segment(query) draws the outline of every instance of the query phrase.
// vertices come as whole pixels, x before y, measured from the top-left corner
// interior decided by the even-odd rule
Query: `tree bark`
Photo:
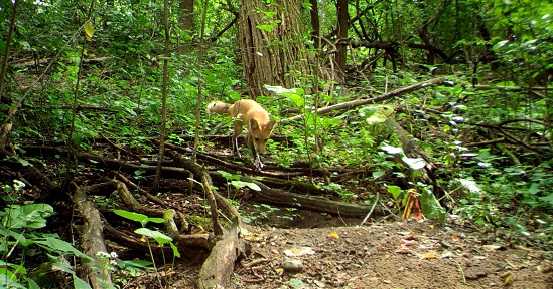
[[[193,0],[182,0],[179,4],[180,13],[179,14],[179,18],[182,30],[192,30],[193,28],[193,13],[194,11]]]
[[[348,41],[349,21],[348,0],[337,0],[336,9],[337,7],[337,25],[338,29],[337,34],[339,40],[337,46],[336,61],[336,65],[338,72],[338,80],[343,81],[344,77],[347,54]]]
[[[76,191],[72,198],[76,209],[84,220],[83,225],[77,228],[81,238],[82,251],[86,254],[92,257],[93,261],[88,263],[83,263],[86,276],[90,283],[92,288],[96,289],[107,288],[112,288],[113,286],[109,270],[99,265],[100,259],[99,261],[98,253],[102,252],[107,254],[108,251],[105,244],[103,232],[103,226],[99,212],[92,203],[88,201],[85,191],[78,187],[74,190]]]
[[[320,37],[320,24],[318,10],[318,0],[309,0],[311,5],[310,14],[310,19],[312,40],[314,43],[315,48],[319,49],[321,45]]]
[[[300,17],[300,10],[301,4],[294,0],[277,0],[267,5],[264,1],[241,0],[240,7],[239,37],[240,38],[244,76],[249,86],[248,92],[254,100],[258,95],[265,95],[269,93],[262,86],[267,85],[278,85],[289,88],[297,87],[302,77],[306,77],[313,74],[313,69],[310,65],[312,57],[305,48]]]

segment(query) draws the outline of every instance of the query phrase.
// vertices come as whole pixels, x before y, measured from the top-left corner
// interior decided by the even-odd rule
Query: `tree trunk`
[[[310,19],[312,40],[315,44],[314,43],[315,48],[320,48],[321,41],[320,40],[320,24],[318,10],[318,0],[310,0],[311,7],[310,12]]]
[[[240,0],[240,38],[244,75],[249,87],[249,93],[254,100],[257,95],[268,94],[263,85],[278,85],[288,88],[298,87],[301,78],[313,74],[314,68],[309,65],[313,57],[306,49],[300,18],[300,12],[301,2],[296,0],[276,0],[269,4],[264,1]]]
[[[179,18],[182,30],[192,30],[193,28],[193,0],[183,0],[179,3],[179,7],[180,11],[179,14]]]
[[[336,65],[338,72],[337,76],[339,80],[343,81],[344,71],[345,73],[345,67],[347,56],[347,43],[349,27],[349,21],[348,0],[338,0],[336,5],[337,9],[337,25],[338,29],[337,34],[339,40],[337,46],[336,61]]]

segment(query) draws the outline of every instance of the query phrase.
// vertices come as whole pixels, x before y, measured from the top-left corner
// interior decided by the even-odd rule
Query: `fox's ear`
[[[249,128],[253,130],[257,130],[260,129],[259,124],[257,120],[253,118],[250,119]]]
[[[268,122],[266,127],[265,130],[266,131],[272,131],[276,123],[276,121],[274,120],[272,120]]]

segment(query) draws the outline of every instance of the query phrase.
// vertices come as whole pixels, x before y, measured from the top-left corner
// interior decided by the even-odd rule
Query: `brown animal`
[[[248,130],[246,137],[246,141],[247,145],[252,152],[255,162],[254,162],[256,169],[261,170],[263,166],[261,162],[259,154],[264,154],[266,150],[266,144],[270,136],[276,122],[269,119],[269,114],[261,105],[254,100],[249,99],[237,100],[234,104],[229,104],[224,102],[218,101],[211,102],[207,107],[207,111],[211,113],[215,112],[221,114],[226,114],[235,119],[233,122],[234,129],[233,138],[233,149],[235,154],[240,156],[238,149],[238,143],[237,139],[242,133],[244,123]]]

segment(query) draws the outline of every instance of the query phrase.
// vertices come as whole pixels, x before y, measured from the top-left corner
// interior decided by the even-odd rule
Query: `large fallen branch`
[[[235,262],[239,256],[244,250],[244,243],[239,239],[238,228],[239,220],[235,218],[231,227],[223,236],[223,239],[217,242],[210,255],[204,262],[198,274],[197,285],[199,289],[225,288],[234,270],[234,266]]]
[[[313,113],[318,115],[322,115],[327,114],[334,111],[340,111],[347,110],[364,105],[380,102],[387,99],[406,93],[410,92],[426,87],[430,86],[444,83],[447,77],[441,77],[421,82],[405,87],[394,90],[390,92],[385,93],[377,97],[372,98],[368,99],[359,99],[328,106],[319,109]],[[292,121],[297,121],[302,119],[304,115],[299,115],[284,119],[280,122],[286,123]]]
[[[75,185],[75,193],[72,198],[75,207],[83,219],[83,224],[77,227],[81,240],[82,251],[94,260],[91,262],[83,262],[82,266],[86,269],[84,271],[93,289],[114,288],[110,273],[106,266],[100,266],[99,262],[106,262],[106,260],[99,260],[98,253],[107,253],[103,233],[103,226],[99,212],[92,203],[87,200],[86,191]]]
[[[246,176],[242,176],[240,180],[247,182],[256,183],[262,190],[254,193],[254,199],[261,203],[291,207],[336,215],[346,217],[356,217],[363,218],[369,211],[371,207],[347,203],[293,193],[271,188],[261,182]],[[215,181],[222,182],[226,182],[223,176],[216,172],[211,172],[210,174]]]

